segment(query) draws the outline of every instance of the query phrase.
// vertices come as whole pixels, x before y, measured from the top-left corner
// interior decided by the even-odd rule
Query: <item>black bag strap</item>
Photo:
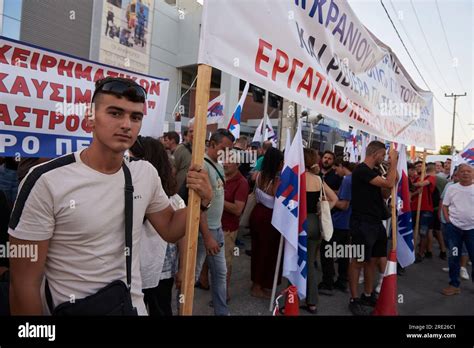
[[[131,288],[131,272],[132,252],[132,248],[133,212],[133,196],[134,188],[133,188],[131,175],[129,169],[125,163],[122,163],[122,168],[124,173],[125,179],[125,190],[124,188],[125,196],[125,244],[126,268],[126,272],[127,286],[130,291]],[[52,315],[54,309],[53,304],[52,297],[47,279],[45,281],[45,295],[47,303],[49,310]]]
[[[131,288],[131,273],[132,251],[132,245],[133,215],[133,196],[134,188],[132,182],[131,174],[129,169],[125,163],[123,163],[122,168],[124,172],[125,180],[125,230],[126,262],[127,284],[129,291]]]
[[[221,179],[223,183],[225,183],[225,179],[224,178],[217,168],[212,161],[205,157],[204,160],[212,166],[217,173],[220,178]]]

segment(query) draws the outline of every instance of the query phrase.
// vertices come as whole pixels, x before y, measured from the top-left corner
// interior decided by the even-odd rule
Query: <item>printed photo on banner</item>
[[[151,33],[152,29],[154,0],[108,0],[103,2],[102,29],[100,48],[100,56],[99,60],[104,63],[144,73],[148,73],[149,61],[149,55],[151,43]]]
[[[148,95],[145,107],[145,116],[142,122],[141,135],[158,137],[162,135],[165,115],[169,81],[101,64],[28,45],[13,40],[0,37],[0,93],[2,97],[0,101],[0,156],[25,157],[43,157],[52,158],[78,150],[89,145],[92,139],[91,129],[87,129],[85,115],[90,109],[90,104],[96,81],[108,77],[123,77],[133,79],[146,90]]]

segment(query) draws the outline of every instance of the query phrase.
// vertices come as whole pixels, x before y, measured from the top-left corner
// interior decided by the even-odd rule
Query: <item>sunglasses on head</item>
[[[118,79],[110,79],[112,80],[107,80],[97,85],[92,98],[93,103],[96,96],[99,92],[108,92],[122,96],[126,95],[130,96],[134,94],[138,102],[145,102],[147,97],[147,93],[145,89],[141,86],[131,81],[124,80]]]

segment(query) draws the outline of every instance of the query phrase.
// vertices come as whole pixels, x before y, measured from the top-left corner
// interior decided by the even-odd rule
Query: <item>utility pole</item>
[[[467,95],[466,91],[464,94],[457,94],[451,93],[451,95],[447,95],[445,92],[445,97],[452,97],[454,98],[454,102],[453,121],[452,131],[451,148],[451,154],[455,155],[454,154],[454,142],[455,124],[456,106],[456,102],[458,97],[466,96]]]

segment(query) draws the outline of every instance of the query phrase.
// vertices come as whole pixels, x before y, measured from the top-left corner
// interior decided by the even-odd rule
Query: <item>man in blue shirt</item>
[[[350,240],[349,226],[351,211],[351,196],[352,178],[351,173],[355,165],[338,158],[335,162],[335,173],[342,178],[342,182],[338,192],[338,201],[332,211],[332,216],[334,231],[333,236],[329,242],[323,240],[321,244],[321,260],[323,275],[323,279],[319,286],[320,294],[332,295],[334,288],[344,292],[347,292],[348,271],[349,261],[350,257],[354,257],[356,255],[347,255],[347,252]],[[334,258],[337,257],[338,267],[338,279],[334,282],[335,271],[334,266]]]

